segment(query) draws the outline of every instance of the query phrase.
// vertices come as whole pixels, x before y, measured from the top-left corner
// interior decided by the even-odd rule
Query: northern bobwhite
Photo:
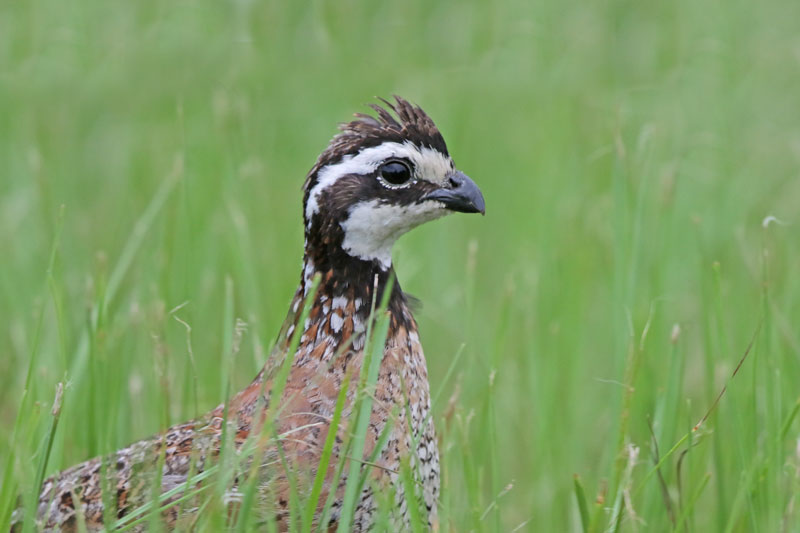
[[[303,210],[305,229],[305,248],[302,275],[275,348],[262,372],[228,403],[228,421],[234,449],[239,451],[251,433],[261,430],[277,372],[295,336],[301,335],[276,416],[274,434],[287,435],[278,451],[274,440],[259,450],[258,504],[259,520],[275,520],[280,531],[287,528],[290,489],[283,463],[295,472],[295,489],[306,495],[314,479],[337,400],[347,374],[352,375],[316,515],[317,522],[330,492],[334,491],[326,530],[338,525],[348,468],[343,468],[337,482],[334,474],[350,422],[356,415],[353,409],[373,300],[379,301],[393,273],[391,251],[396,239],[414,227],[452,212],[485,213],[484,199],[476,183],[456,169],[440,132],[425,111],[396,96],[395,101],[371,106],[377,115],[356,114],[356,119],[343,125],[309,172],[304,185]],[[430,408],[430,397],[425,358],[407,298],[395,282],[388,298],[389,330],[381,360],[363,456],[369,459],[390,417],[392,421],[376,460],[358,498],[351,530],[368,531],[378,508],[379,493],[393,494],[392,517],[396,527],[409,527],[409,508],[400,474],[402,457],[407,457],[415,478],[416,500],[430,525],[435,524],[440,481],[438,450]],[[222,442],[224,405],[203,416],[120,450],[104,459],[94,458],[45,480],[39,497],[37,526],[45,530],[77,530],[82,521],[90,531],[103,529],[104,512],[101,485],[107,487],[105,500],[116,507],[107,515],[122,519],[153,498],[158,461],[162,460],[161,493],[184,485],[191,470],[197,474],[218,463]],[[196,508],[183,502],[161,513],[166,528],[184,525]],[[305,299],[316,276],[321,278],[306,321],[299,323]],[[230,499],[246,483],[248,467],[230,477]]]

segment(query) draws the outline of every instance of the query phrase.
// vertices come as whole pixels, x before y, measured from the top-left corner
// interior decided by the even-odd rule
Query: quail
[[[353,531],[368,531],[374,522],[382,494],[391,494],[392,519],[400,530],[409,527],[409,501],[415,501],[430,527],[435,525],[440,484],[440,469],[425,357],[409,300],[393,277],[392,246],[400,236],[417,226],[454,212],[485,213],[484,197],[476,184],[456,168],[444,140],[431,118],[420,108],[399,97],[371,105],[374,114],[359,114],[343,125],[309,171],[303,187],[304,256],[301,277],[275,347],[264,368],[250,384],[224,404],[191,421],[171,427],[166,432],[135,443],[104,458],[95,458],[61,472],[43,482],[37,512],[37,526],[48,531],[103,530],[106,516],[123,519],[153,498],[155,480],[160,479],[162,493],[184,486],[189,476],[199,474],[219,463],[225,425],[230,431],[233,449],[240,450],[262,426],[268,411],[275,413],[275,434],[289,436],[259,448],[257,512],[283,530],[288,529],[290,482],[278,456],[296,473],[294,481],[305,494],[315,478],[341,390],[346,387],[341,415],[314,519],[319,522],[325,501],[332,502],[321,529],[334,530],[340,520],[348,468],[335,475],[336,466],[346,449],[348,422],[354,419],[358,381],[376,301],[386,301],[389,325],[373,395],[374,401],[364,444],[364,457],[376,457],[369,467],[369,480],[358,495],[351,527]],[[168,529],[178,528],[197,507],[176,504],[162,511],[160,518]],[[295,350],[278,406],[269,406],[279,371],[293,346]],[[413,473],[415,498],[408,498],[400,476],[404,457]],[[248,466],[231,478],[230,499],[247,483]],[[104,502],[115,507],[104,511]]]

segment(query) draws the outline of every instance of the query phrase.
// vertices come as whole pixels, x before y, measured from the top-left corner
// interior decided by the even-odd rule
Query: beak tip
[[[473,202],[474,207],[475,205],[476,212],[480,213],[484,217],[486,213],[485,202],[482,195],[479,191],[479,201],[477,202]]]

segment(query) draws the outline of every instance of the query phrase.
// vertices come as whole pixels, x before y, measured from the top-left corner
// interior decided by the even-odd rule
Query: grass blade
[[[5,463],[0,491],[0,531],[8,531],[17,493],[17,481],[13,476],[17,449],[20,444],[24,421],[29,427],[31,423],[30,413],[33,396],[31,388],[33,384],[32,380],[38,361],[45,310],[41,308],[36,317],[24,387],[10,439],[10,448]],[[57,218],[55,236],[51,246],[45,280],[48,287],[60,245],[65,209],[62,205]],[[38,489],[40,485],[33,488],[38,498]]]
[[[273,427],[273,422],[280,410],[280,403],[299,343],[302,336],[302,330],[296,326],[296,331],[291,339],[284,359],[273,382],[264,423],[259,430],[251,432],[243,448],[251,444],[251,438],[257,450],[252,463],[236,527],[238,531],[243,532],[248,530],[251,514],[258,490],[258,471],[260,464],[259,458],[264,455],[268,442],[268,438]],[[305,324],[311,310],[321,278],[318,274],[314,278],[305,298],[303,308],[296,324]],[[264,395],[263,387],[258,401],[262,402]],[[268,528],[274,527],[274,521],[268,520]],[[266,387],[266,376],[262,385]]]
[[[573,485],[579,512],[581,520],[582,530],[584,533],[588,533],[590,528],[590,519],[588,505],[586,501],[585,491],[581,479],[576,473],[573,477]]]
[[[328,431],[318,466],[310,496],[307,502],[303,517],[303,525],[302,529],[303,533],[310,533],[312,526],[315,512],[318,506],[319,500],[331,457],[348,391],[351,377],[351,373],[347,372],[341,386],[333,415]]]
[[[414,533],[422,533],[428,523],[423,523],[420,511],[420,504],[417,497],[417,492],[412,469],[409,463],[409,457],[407,456],[401,459],[400,477],[401,479],[408,512],[408,518],[411,529]]]
[[[34,487],[31,497],[34,501],[38,499],[38,494],[44,480],[50,455],[62,408],[64,390],[64,386],[63,382],[59,382],[56,387],[56,390],[51,411],[51,417],[50,426],[45,436],[40,449],[40,453]],[[34,524],[34,520],[26,520],[26,529]]]
[[[394,279],[390,277],[384,289],[381,304],[375,316],[375,328],[368,340],[369,345],[364,347],[365,358],[362,368],[362,376],[366,367],[365,381],[359,392],[359,403],[351,455],[355,460],[350,461],[349,469],[338,529],[339,533],[345,533],[349,531],[355,510],[358,495],[357,491],[360,478],[359,474],[373,402],[371,394],[362,395],[363,390],[372,390],[376,383],[388,333],[390,318],[386,311],[389,299],[393,289]]]
[[[183,175],[183,157],[177,156],[172,171],[158,188],[142,214],[136,222],[109,277],[105,290],[105,301],[107,306],[113,302],[119,289],[133,262],[135,256],[156,219],[179,180]],[[70,364],[69,375],[76,379],[83,375],[88,362],[89,350],[89,333],[85,330]],[[94,309],[92,313],[92,323],[96,324],[98,317],[98,310]]]
[[[711,473],[706,473],[701,482],[691,497],[682,511],[673,530],[674,532],[682,531],[688,519],[691,515],[697,502],[705,489],[711,477]]]

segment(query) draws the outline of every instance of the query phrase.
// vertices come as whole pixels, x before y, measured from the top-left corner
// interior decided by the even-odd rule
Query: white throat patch
[[[440,202],[430,201],[404,206],[380,204],[376,199],[356,204],[350,209],[348,218],[340,224],[344,232],[342,247],[349,255],[368,261],[377,260],[384,269],[391,267],[391,255],[392,247],[397,239],[406,232],[423,223],[442,217],[448,213]]]

